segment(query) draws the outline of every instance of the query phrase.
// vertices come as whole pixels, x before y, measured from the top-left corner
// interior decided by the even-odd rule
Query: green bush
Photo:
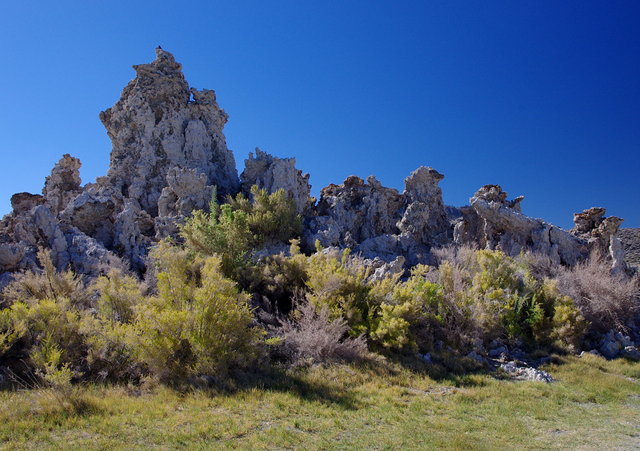
[[[296,212],[295,203],[282,188],[271,195],[265,190],[253,185],[250,200],[241,193],[234,198],[228,196],[226,204],[218,205],[215,191],[208,212],[196,210],[181,228],[181,234],[189,248],[205,256],[218,255],[221,259],[222,269],[225,275],[239,282],[246,281],[245,271],[249,265],[248,258],[252,250],[274,241],[286,242],[301,233],[301,218]],[[242,284],[248,285],[250,281]]]
[[[432,348],[438,328],[442,325],[446,316],[444,300],[441,286],[428,280],[426,276],[430,268],[423,265],[418,265],[412,269],[411,276],[404,282],[398,282],[397,278],[390,278],[377,283],[373,293],[388,291],[379,287],[391,284],[390,296],[386,295],[388,299],[381,302],[376,326],[372,331],[371,336],[385,347],[401,349],[408,346],[414,349],[426,350]]]
[[[293,306],[292,301],[296,296],[303,295],[308,278],[308,258],[300,253],[298,240],[293,239],[290,248],[290,257],[280,254],[266,257],[258,264],[248,267],[242,276],[241,285],[258,296],[267,298],[270,302],[272,307],[280,313],[288,314]]]
[[[349,249],[340,253],[336,251],[328,252],[321,251],[314,254],[308,259],[307,274],[307,300],[319,310],[325,307],[328,309],[331,318],[344,318],[349,326],[351,335],[355,337],[364,334],[369,335],[371,328],[371,321],[375,313],[376,307],[370,294],[371,286],[366,282],[370,272],[359,259],[349,256]]]
[[[126,323],[130,323],[133,319],[135,307],[140,301],[143,295],[143,290],[137,279],[132,276],[128,275],[117,269],[113,269],[105,276],[101,276],[93,283],[92,287],[99,295],[96,305],[98,315],[102,318],[117,322]]]
[[[471,337],[480,338],[487,342],[495,338],[522,339],[531,346],[546,346],[555,343],[565,346],[575,346],[581,341],[584,331],[584,320],[570,297],[561,295],[552,281],[537,279],[524,259],[516,260],[499,251],[479,250],[474,252],[474,258],[455,259],[455,261],[444,261],[439,267],[437,279],[442,286],[448,303],[457,309],[459,319],[463,320],[467,326],[466,334]]]
[[[252,326],[253,317],[248,305],[248,296],[238,292],[235,283],[222,275],[220,268],[221,262],[219,257],[200,258],[191,256],[184,250],[169,248],[164,245],[152,254],[159,266],[158,279],[158,296],[145,298],[138,307],[134,325],[136,332],[136,347],[140,357],[148,366],[150,370],[162,380],[172,382],[181,382],[194,375],[226,375],[230,368],[248,365],[256,356],[257,345],[262,334],[260,329]]]
[[[184,239],[187,247],[205,256],[219,255],[221,259],[221,267],[224,274],[238,281],[240,269],[246,265],[247,256],[255,239],[249,227],[249,221],[247,213],[241,210],[234,210],[230,204],[219,206],[216,200],[216,194],[214,190],[209,213],[201,210],[194,211],[192,215],[181,228],[181,235]]]
[[[249,227],[254,237],[253,246],[258,247],[271,241],[287,242],[301,233],[302,227],[302,218],[297,213],[295,202],[283,188],[271,194],[255,185],[251,189],[251,199],[247,199],[242,193],[238,194],[235,199],[229,197],[228,202],[235,211],[242,211],[247,215]]]
[[[70,300],[66,298],[55,299],[32,299],[21,302],[15,302],[8,308],[1,311],[0,350],[4,351],[0,358],[10,353],[16,356],[23,355],[28,357],[25,363],[41,376],[58,375],[55,371],[59,370],[66,374],[66,369],[81,367],[85,350],[83,337],[80,331],[81,315]]]

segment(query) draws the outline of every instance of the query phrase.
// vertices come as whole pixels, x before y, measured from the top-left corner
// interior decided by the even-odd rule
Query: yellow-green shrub
[[[378,294],[380,290],[380,285],[386,285],[391,288],[390,295],[384,296],[389,299],[381,302],[376,322],[376,326],[372,331],[372,338],[388,348],[402,348],[408,345],[413,348],[426,349],[432,347],[437,332],[447,316],[443,302],[442,287],[428,280],[426,276],[430,268],[424,265],[418,265],[412,269],[410,278],[403,282],[399,282],[397,277],[388,278],[376,283],[372,293]]]
[[[3,310],[0,315],[1,323],[0,337],[2,341],[0,348],[6,354],[11,353],[30,357],[24,362],[42,376],[52,375],[57,378],[57,369],[67,373],[65,368],[80,367],[84,352],[84,343],[80,328],[81,315],[68,298],[60,298],[56,300],[52,299],[30,300],[14,303],[8,308]],[[20,343],[19,349],[14,348]]]
[[[287,242],[301,233],[302,225],[301,216],[297,214],[295,202],[283,188],[271,193],[254,185],[251,188],[251,199],[246,198],[241,192],[234,199],[229,197],[228,202],[235,211],[242,211],[247,215],[249,227],[254,237],[253,246],[259,246],[272,240]]]
[[[91,287],[100,295],[96,303],[96,308],[100,317],[118,322],[129,323],[133,318],[135,306],[139,303],[143,291],[137,279],[132,276],[128,275],[117,269],[113,269],[105,276],[99,277]]]
[[[207,256],[216,255],[220,256],[223,273],[237,281],[243,280],[243,273],[247,266],[248,255],[252,250],[272,241],[286,242],[301,233],[301,217],[296,213],[295,201],[282,189],[270,194],[265,190],[253,185],[250,200],[240,192],[235,198],[227,197],[227,203],[219,206],[214,192],[209,212],[195,211],[181,228],[181,234],[187,246],[197,252]]]
[[[88,303],[89,297],[80,278],[69,270],[57,271],[51,257],[51,251],[47,249],[40,249],[37,254],[38,260],[43,267],[43,271],[26,271],[15,275],[13,279],[2,291],[2,296],[6,307],[14,302],[19,302],[36,299],[50,299],[67,298],[77,305],[84,305]]]
[[[308,278],[306,283],[308,290],[307,299],[318,309],[327,307],[332,318],[344,318],[351,329],[351,335],[356,336],[370,333],[370,321],[374,314],[376,306],[370,296],[371,287],[366,280],[369,275],[369,271],[359,259],[349,257],[349,249],[341,252],[317,252],[308,259]]]
[[[220,269],[221,262],[219,257],[210,257],[205,260],[189,256],[186,252],[177,249],[173,252],[161,249],[153,254],[158,261],[158,296],[144,298],[137,311],[134,325],[137,332],[137,348],[140,357],[154,374],[167,381],[178,381],[197,374],[224,375],[231,367],[248,365],[256,355],[256,346],[262,334],[261,330],[252,326],[252,315],[248,305],[248,295],[238,292],[234,282],[223,276]]]

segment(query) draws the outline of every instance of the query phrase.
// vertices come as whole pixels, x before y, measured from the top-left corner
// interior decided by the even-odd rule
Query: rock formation
[[[178,224],[194,209],[206,208],[215,185],[220,197],[239,191],[239,182],[232,152],[228,149],[222,131],[228,116],[218,107],[214,91],[190,89],[173,55],[157,48],[155,62],[134,66],[136,77],[123,90],[121,97],[115,105],[99,115],[113,144],[108,174],[81,188],[79,171],[81,161],[65,154],[46,179],[42,196],[20,193],[12,199],[13,212],[5,217],[0,225],[0,266],[2,270],[11,271],[35,267],[35,256],[38,246],[52,248],[56,265],[60,268],[68,266],[81,273],[96,275],[120,256],[125,262],[113,263],[143,272],[148,249],[157,239],[176,233]]]
[[[239,183],[233,155],[227,148],[222,130],[227,121],[227,114],[218,106],[214,91],[190,89],[181,71],[181,66],[170,53],[158,48],[156,52],[156,60],[151,63],[133,66],[137,76],[124,88],[120,100],[112,107],[99,114],[113,145],[107,178],[110,184],[121,192],[122,196],[137,201],[142,209],[157,217],[158,201],[167,182],[168,171],[175,167],[195,170],[205,175],[208,185],[217,185],[220,196],[237,192]]]
[[[524,197],[517,198],[511,201],[507,200],[507,194],[497,185],[485,185],[478,190],[470,200],[470,207],[462,208],[462,217],[454,226],[454,244],[471,244],[482,248],[499,249],[509,255],[516,255],[523,251],[532,251],[548,255],[554,261],[559,264],[572,265],[589,255],[589,247],[584,241],[563,230],[544,221],[526,216],[521,212],[520,203]]]
[[[442,194],[438,184],[444,176],[431,168],[421,167],[412,173],[405,181],[405,191],[401,194],[395,189],[383,187],[374,176],[368,177],[366,182],[355,176],[348,177],[342,185],[330,185],[322,190],[320,200],[313,214],[307,218],[303,243],[308,249],[313,247],[316,240],[323,246],[349,247],[369,259],[380,258],[388,262],[394,261],[398,255],[405,257],[409,265],[432,262],[429,250],[433,245],[443,245],[449,242],[451,228],[442,199]]]
[[[299,213],[307,213],[314,201],[310,196],[309,174],[304,174],[294,166],[296,162],[295,158],[276,158],[256,148],[255,150],[256,154],[250,153],[249,158],[245,160],[245,168],[240,177],[242,190],[245,195],[249,195],[251,187],[255,185],[272,193],[282,188],[291,195],[295,202]]]
[[[625,256],[621,241],[617,235],[620,226],[623,220],[617,217],[604,217],[606,210],[600,207],[593,207],[582,212],[574,214],[574,227],[571,231],[571,233],[581,238],[588,243],[590,248],[602,256],[608,256],[612,262],[612,270],[615,272],[621,272],[626,270]]]
[[[245,162],[245,169],[238,180],[233,154],[227,147],[222,131],[228,116],[217,104],[214,91],[190,89],[178,64],[170,53],[158,48],[155,61],[135,66],[136,76],[124,89],[119,102],[99,115],[113,144],[108,174],[82,187],[79,173],[80,161],[66,153],[46,178],[42,195],[19,193],[11,198],[13,211],[0,221],[0,285],[6,282],[14,271],[37,268],[36,254],[39,247],[51,248],[54,262],[59,269],[68,267],[91,278],[114,266],[126,267],[144,273],[148,249],[160,239],[177,233],[178,227],[194,209],[206,209],[215,189],[220,199],[241,191],[248,194],[253,184],[272,192],[282,188],[290,194],[304,219],[302,245],[310,252],[318,241],[323,247],[349,248],[365,257],[376,270],[375,277],[402,271],[403,266],[434,262],[430,249],[437,246],[470,244],[483,248],[500,249],[512,256],[526,250],[544,253],[558,263],[571,265],[584,258],[594,249],[609,257],[615,271],[625,270],[623,250],[616,235],[621,219],[604,217],[604,208],[593,208],[575,215],[575,226],[571,233],[523,214],[520,207],[523,196],[510,201],[498,185],[484,185],[470,200],[470,205],[458,208],[444,206],[439,182],[445,177],[431,167],[420,167],[406,178],[404,192],[385,187],[372,175],[365,180],[355,176],[348,177],[341,185],[330,185],[322,189],[318,204],[310,196],[309,176],[296,169],[294,158],[277,158],[258,149]]]

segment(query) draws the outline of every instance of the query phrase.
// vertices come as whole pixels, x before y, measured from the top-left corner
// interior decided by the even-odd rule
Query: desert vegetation
[[[49,253],[43,249],[38,255],[43,271],[21,273],[3,290],[0,314],[0,349],[5,368],[17,377],[34,378],[46,385],[59,386],[85,380],[109,380],[137,382],[149,376],[169,385],[191,384],[200,379],[219,381],[231,376],[234,371],[279,363],[354,361],[373,353],[393,358],[440,353],[463,356],[472,351],[483,351],[495,340],[526,352],[573,353],[591,346],[591,342],[610,330],[627,334],[636,318],[639,292],[638,278],[610,272],[606,262],[596,256],[571,268],[561,267],[536,254],[510,257],[497,250],[452,247],[436,250],[438,266],[417,265],[406,272],[390,272],[375,275],[372,264],[346,250],[317,248],[310,256],[301,253],[296,237],[300,230],[300,219],[291,200],[282,189],[272,194],[254,187],[250,200],[241,194],[221,206],[214,200],[207,211],[195,211],[182,227],[177,240],[164,240],[152,249],[146,282],[115,268],[88,285],[70,271],[56,272]],[[289,251],[265,257],[256,257],[264,246],[290,242]]]
[[[321,374],[343,374],[337,368],[355,368],[353,375],[327,389],[336,397],[341,390],[353,391],[358,377],[366,384],[380,385],[389,377],[397,387],[419,384],[490,385],[488,392],[478,388],[453,391],[453,408],[459,409],[498,390],[487,378],[495,370],[484,356],[497,343],[518,352],[518,356],[568,355],[593,348],[605,332],[628,334],[638,314],[639,277],[611,273],[609,265],[598,255],[571,268],[552,264],[548,258],[530,253],[511,258],[498,250],[451,247],[435,250],[437,266],[418,265],[407,271],[380,271],[368,261],[345,250],[316,248],[311,254],[302,253],[297,239],[301,223],[292,200],[281,190],[271,194],[254,187],[250,198],[239,195],[220,206],[213,198],[208,210],[195,211],[182,226],[178,237],[161,241],[149,254],[149,269],[144,280],[115,268],[89,283],[70,271],[56,271],[48,251],[43,250],[37,255],[43,271],[19,273],[3,291],[0,312],[0,355],[5,386],[42,394],[38,406],[24,409],[25,421],[35,421],[34,413],[81,415],[95,411],[125,415],[108,401],[119,389],[131,393],[155,393],[173,400],[169,390],[242,391],[252,387],[281,387],[290,383],[291,390],[312,390],[304,385]],[[416,390],[428,398],[429,388],[408,388],[409,409],[423,411],[434,401],[413,401]],[[397,388],[372,403],[403,405],[404,395]],[[289,245],[277,255],[262,255],[261,248]],[[26,401],[10,390],[3,395],[3,402]],[[319,427],[314,421],[301,420],[300,429]],[[576,368],[583,368],[575,357],[563,357]],[[368,385],[353,403],[370,396]],[[569,396],[562,389],[552,390],[555,397]],[[192,402],[209,405],[207,399],[195,397]],[[281,443],[303,443],[287,436]],[[637,371],[637,365],[628,364],[624,371]],[[3,439],[16,437],[2,429]],[[325,393],[315,409],[323,409]],[[439,443],[435,437],[424,443]]]

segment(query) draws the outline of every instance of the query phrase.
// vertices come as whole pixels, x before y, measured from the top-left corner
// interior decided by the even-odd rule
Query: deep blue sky
[[[432,166],[447,176],[441,184],[447,204],[462,205],[483,184],[500,184],[513,197],[524,194],[523,212],[569,228],[573,213],[597,204],[626,219],[624,227],[640,226],[640,1],[513,2],[397,1],[268,1],[136,2],[114,0],[37,2],[7,1],[0,3],[0,154],[3,165],[0,180],[0,214],[8,213],[10,194],[21,191],[40,192],[46,175],[64,152],[81,158],[84,183],[106,173],[111,146],[97,113],[113,105],[134,73],[130,65],[152,61],[157,44],[177,56],[192,87],[216,89],[219,103],[231,116],[224,133],[241,170],[247,154],[257,146],[278,156],[295,156],[301,169],[310,173],[314,194],[331,182],[340,183],[347,175],[375,175],[386,185],[402,189],[404,177],[421,164]]]

